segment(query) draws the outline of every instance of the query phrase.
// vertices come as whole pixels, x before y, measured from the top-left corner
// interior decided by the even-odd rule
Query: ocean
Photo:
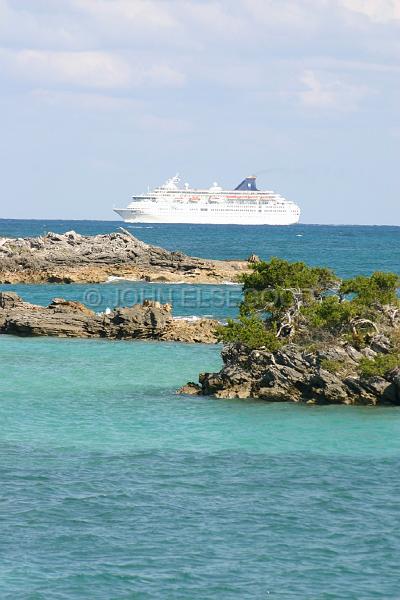
[[[0,599],[200,599],[399,599],[398,572],[400,503],[400,414],[397,408],[297,406],[291,403],[268,404],[263,402],[177,396],[175,390],[186,381],[196,380],[199,372],[220,368],[220,347],[169,343],[0,337],[0,549]],[[274,255],[332,267],[346,277],[379,269],[399,272],[400,227],[339,227],[299,225],[291,227],[129,226],[130,231],[142,240],[172,249],[214,258],[246,258],[253,252],[264,258]],[[150,297],[174,301],[176,314],[228,316],[236,313],[240,287],[143,284],[116,281],[98,286],[53,285],[39,286],[0,286],[19,293],[28,300],[46,305],[55,296],[86,301],[97,310]],[[0,221],[0,235],[17,237],[73,229],[81,233],[104,233],[118,229],[119,222]]]
[[[291,260],[303,260],[311,264],[333,267],[342,276],[351,276],[357,273],[368,274],[375,270],[400,270],[400,226],[354,226],[298,225],[287,227],[266,226],[174,225],[150,225],[130,224],[114,221],[78,221],[8,220],[0,219],[0,236],[16,237],[43,235],[49,231],[64,232],[73,229],[79,233],[89,235],[109,233],[118,230],[121,225],[143,241],[172,250],[179,250],[191,255],[219,259],[246,259],[254,253],[266,259],[272,256],[277,256]]]

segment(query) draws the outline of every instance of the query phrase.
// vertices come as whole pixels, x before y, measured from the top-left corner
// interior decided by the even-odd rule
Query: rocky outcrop
[[[197,318],[193,319],[175,318],[173,322],[172,326],[166,328],[160,339],[164,341],[176,341],[194,343],[203,343],[212,344],[217,342],[215,333],[218,322],[215,320],[208,318]]]
[[[200,386],[191,382],[179,390],[181,394],[213,395],[219,398],[256,398],[269,401],[285,401],[304,402],[312,404],[348,404],[375,405],[379,404],[400,405],[400,366],[381,377],[360,377],[357,367],[358,363],[364,352],[360,352],[351,346],[331,346],[324,350],[308,352],[293,344],[289,344],[279,351],[272,353],[263,349],[252,350],[240,344],[229,344],[222,350],[223,368],[217,373],[204,373],[199,376]],[[371,343],[377,349],[387,348],[387,341],[381,336]],[[376,351],[368,349],[368,356],[376,355]]]
[[[81,303],[57,298],[47,307],[37,306],[25,302],[14,292],[0,292],[0,334],[10,334],[22,336],[45,336],[122,339],[150,339],[164,341],[175,341],[205,343],[216,343],[214,331],[218,322],[209,319],[201,319],[190,321],[173,318],[171,305],[148,300],[130,307],[120,308],[100,314],[93,312]]]
[[[144,243],[133,236],[126,230],[105,235],[83,236],[72,231],[61,234],[50,233],[36,238],[0,239],[0,283],[42,283],[46,282],[61,283],[96,283],[105,281],[112,276],[136,280],[143,279],[148,281],[173,282],[215,283],[235,280],[239,274],[247,269],[247,263],[239,261],[216,261],[190,257],[180,252],[171,252],[161,248]]]

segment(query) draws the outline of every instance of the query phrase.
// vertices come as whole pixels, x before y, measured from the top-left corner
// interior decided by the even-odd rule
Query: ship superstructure
[[[183,187],[179,187],[180,180],[178,175],[170,179],[163,185],[147,193],[134,196],[131,203],[125,208],[113,210],[126,222],[153,223],[191,223],[206,224],[287,225],[298,223],[300,216],[300,209],[294,202],[287,200],[279,194],[272,191],[261,191],[256,188],[256,176],[248,176],[233,190],[224,190],[215,182],[209,189],[192,189],[186,182]]]

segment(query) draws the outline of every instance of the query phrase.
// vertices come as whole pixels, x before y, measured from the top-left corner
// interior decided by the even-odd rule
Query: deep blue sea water
[[[121,225],[143,241],[173,250],[179,250],[195,256],[223,259],[247,259],[253,252],[266,259],[274,255],[291,260],[304,260],[310,263],[335,268],[340,276],[350,276],[356,273],[370,273],[374,270],[400,270],[400,227],[380,226],[349,226],[299,225],[287,227],[261,226],[159,225],[126,224],[115,221],[106,222],[98,221],[36,221],[0,220],[0,236],[12,237],[42,235],[49,231],[62,232],[73,229],[82,234],[108,233],[117,230]]]
[[[400,414],[397,408],[315,407],[177,396],[174,391],[185,381],[196,379],[199,372],[220,367],[219,347],[165,343],[0,337],[0,599],[210,599],[399,599],[398,557],[400,552],[399,518]],[[331,266],[343,274],[367,273],[375,269],[399,270],[400,228],[298,226],[291,228],[226,228],[160,226],[131,231],[145,241],[205,256],[244,258],[253,251],[266,257],[273,254]],[[45,304],[54,296],[91,301],[99,310],[114,303],[132,303],[144,295],[169,300],[172,293],[177,314],[233,314],[240,291],[233,286],[175,286],[117,283],[94,286],[1,286],[20,291],[25,298]],[[118,223],[75,222],[57,223],[0,221],[0,236],[35,235],[47,230],[95,233],[116,230]],[[192,294],[190,306],[183,294]]]
[[[293,260],[303,260],[307,263],[331,267],[341,276],[352,276],[358,274],[369,274],[375,270],[382,270],[400,272],[400,227],[336,226],[299,225],[291,227],[241,226],[163,225],[129,225],[114,221],[25,221],[0,219],[0,236],[13,237],[42,235],[49,231],[64,232],[73,229],[82,234],[107,233],[118,230],[121,225],[126,227],[136,236],[145,242],[203,257],[223,259],[246,259],[254,252],[264,259],[277,256]],[[207,315],[222,318],[236,315],[241,296],[239,286],[162,285],[119,281],[108,284],[86,286],[82,285],[0,286],[0,289],[13,289],[27,300],[45,305],[53,298],[60,296],[81,301],[95,310],[103,310],[107,307],[127,305],[149,298],[173,303],[176,316]]]

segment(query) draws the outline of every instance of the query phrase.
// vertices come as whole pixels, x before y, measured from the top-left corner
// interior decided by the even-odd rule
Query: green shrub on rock
[[[375,272],[369,277],[359,276],[343,281],[340,288],[340,293],[344,295],[351,294],[355,295],[353,303],[370,307],[375,304],[383,305],[388,304],[395,305],[399,303],[397,295],[397,290],[400,286],[400,278],[396,273]]]
[[[243,276],[244,290],[253,289],[251,290],[282,289],[294,289],[303,290],[322,291],[330,289],[338,280],[333,271],[327,268],[315,267],[311,267],[302,262],[290,262],[276,257],[272,257],[269,262],[262,261],[251,265],[252,272]]]
[[[342,281],[329,268],[311,267],[302,262],[291,262],[273,257],[269,262],[261,261],[250,265],[252,271],[242,277],[244,296],[238,320],[231,320],[226,327],[219,329],[218,335],[222,341],[238,341],[253,348],[264,346],[272,350],[291,341],[306,346],[315,341],[319,343],[338,343],[347,341],[362,349],[374,333],[378,333],[381,325],[386,326],[390,320],[392,328],[400,304],[397,297],[397,291],[400,284],[400,277],[393,273],[376,272],[369,277],[361,276]]]
[[[311,327],[318,329],[326,329],[334,331],[340,330],[343,326],[348,325],[355,314],[355,306],[350,302],[341,302],[337,295],[324,297],[319,303],[315,302],[309,306],[301,309],[302,313]]]
[[[344,364],[342,361],[330,359],[325,359],[321,361],[321,368],[322,368],[333,374],[336,374],[340,372],[344,368]]]
[[[257,348],[264,347],[273,352],[277,351],[283,344],[278,338],[274,329],[268,330],[263,320],[258,315],[254,314],[248,315],[240,315],[237,320],[229,319],[227,326],[221,326],[217,328],[217,338],[225,343],[234,342],[239,342],[250,348]]]
[[[396,353],[391,353],[387,354],[379,354],[375,357],[371,359],[367,358],[361,358],[359,365],[359,373],[365,377],[379,376],[383,377],[390,371],[400,366],[400,354]]]

